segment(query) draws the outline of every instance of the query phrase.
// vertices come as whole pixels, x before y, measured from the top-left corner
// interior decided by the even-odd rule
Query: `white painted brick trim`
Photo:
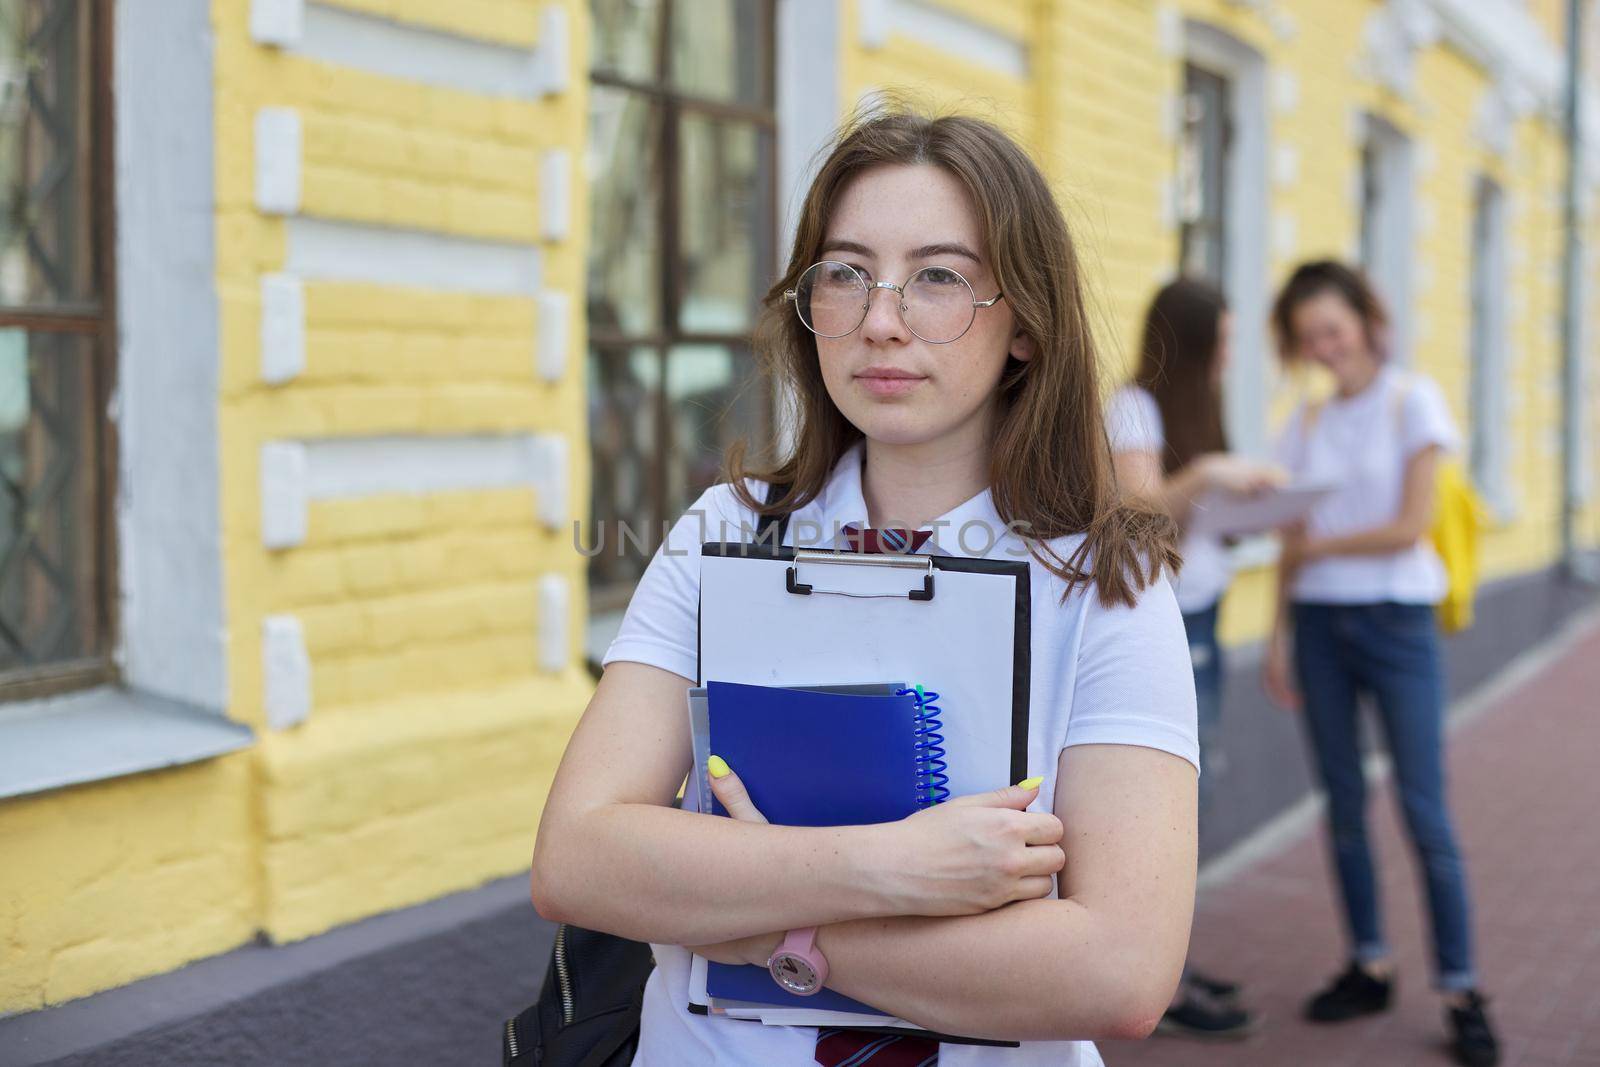
[[[1275,252],[1281,259],[1288,260],[1295,258],[1298,250],[1298,233],[1297,216],[1287,211],[1277,211],[1273,217],[1272,235]]]
[[[252,39],[258,44],[283,48],[296,44],[301,38],[304,26],[304,0],[251,0],[250,17],[250,31]]]
[[[540,87],[544,95],[549,96],[567,92],[570,87],[570,28],[568,12],[561,4],[547,4],[541,12],[538,54],[542,74]]]
[[[302,133],[300,115],[292,108],[270,107],[259,109],[255,119],[255,197],[258,210],[271,215],[292,215],[298,212],[301,200],[301,151]]]
[[[1274,178],[1277,185],[1284,188],[1291,187],[1299,180],[1299,151],[1293,144],[1279,144],[1274,151]]]
[[[568,360],[569,330],[571,315],[571,297],[564,291],[548,290],[540,294],[538,304],[537,373],[544,381],[557,382],[564,377]]]
[[[307,528],[307,486],[308,464],[305,446],[298,441],[274,441],[262,445],[260,465],[260,521],[263,544],[267,549],[282,549],[296,546],[304,541]]]
[[[273,729],[282,730],[304,722],[310,714],[312,702],[311,667],[300,621],[292,615],[275,615],[264,618],[262,637],[263,697],[267,724]]]
[[[564,576],[546,575],[539,580],[539,662],[542,669],[549,672],[557,672],[567,667],[570,656],[570,583]]]
[[[1029,64],[1026,42],[949,8],[934,5],[922,0],[892,0],[886,5],[888,25],[884,38],[892,33],[941,52],[1014,78],[1027,78]]]
[[[305,367],[305,311],[303,282],[295,275],[276,273],[262,276],[260,286],[260,359],[262,381],[275,385],[290,381],[302,374]]]
[[[542,434],[532,441],[536,460],[535,501],[537,517],[542,524],[553,530],[560,530],[568,520],[570,450],[566,437],[555,434]]]
[[[1169,59],[1182,58],[1184,51],[1184,28],[1183,15],[1177,7],[1169,3],[1164,3],[1156,10],[1157,44],[1161,55]]]
[[[306,280],[356,281],[378,284],[532,297],[542,289],[542,264],[540,250],[534,245],[457,236],[426,231],[297,216],[287,220],[286,270]]]
[[[1272,80],[1274,111],[1279,114],[1291,114],[1298,108],[1300,97],[1299,80],[1294,71],[1285,67],[1280,67],[1274,73]]]
[[[326,64],[459,91],[534,100],[542,95],[548,76],[542,52],[520,45],[484,40],[340,6],[336,0],[313,1],[306,6],[303,31],[287,46],[290,52]]]
[[[546,241],[560,241],[569,238],[572,194],[572,153],[566,149],[552,149],[543,153],[541,160],[540,200],[542,235]]]
[[[891,0],[859,0],[858,9],[858,20],[859,42],[862,47],[869,50],[877,50],[883,48],[888,40],[891,17]]]

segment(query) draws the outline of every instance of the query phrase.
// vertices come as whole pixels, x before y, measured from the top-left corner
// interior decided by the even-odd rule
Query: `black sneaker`
[[[1447,1007],[1446,1020],[1452,1035],[1452,1050],[1457,1062],[1468,1067],[1494,1067],[1499,1061],[1499,1046],[1485,1010],[1487,1002],[1476,990],[1467,992],[1465,1007]]]
[[[1233,1004],[1212,1001],[1191,984],[1182,1001],[1167,1010],[1156,1027],[1156,1033],[1191,1038],[1219,1040],[1235,1040],[1244,1038],[1256,1029],[1257,1021],[1253,1015]]]
[[[1379,978],[1362,969],[1359,964],[1352,962],[1348,969],[1327,988],[1310,999],[1306,1004],[1305,1015],[1309,1021],[1326,1023],[1339,1022],[1387,1010],[1390,1006],[1393,983],[1392,978]]]
[[[1238,983],[1221,979],[1191,969],[1186,972],[1185,979],[1188,985],[1199,990],[1211,999],[1224,1002],[1237,1001],[1242,989]]]

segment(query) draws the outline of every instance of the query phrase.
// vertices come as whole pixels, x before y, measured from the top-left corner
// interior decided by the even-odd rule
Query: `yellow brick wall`
[[[567,437],[575,471],[570,513],[586,509],[580,320],[571,323],[567,373],[554,385],[534,375],[537,311],[533,300],[368,284],[307,283],[306,373],[282,388],[258,382],[258,275],[282,267],[282,223],[254,211],[248,168],[231,168],[236,184],[221,196],[235,218],[218,243],[219,280],[225,292],[224,335],[227,523],[233,704],[239,717],[261,724],[261,619],[281,612],[300,619],[312,668],[314,710],[304,725],[264,733],[257,745],[261,928],[278,940],[301,937],[367,914],[435,896],[525,867],[548,779],[590,687],[580,665],[585,571],[567,532],[541,528],[526,489],[386,496],[311,502],[305,543],[277,553],[259,547],[259,446],[273,438],[555,432]],[[563,146],[580,158],[585,121],[584,3],[571,0],[570,91],[536,102],[484,96],[338,67],[252,45],[243,31],[244,4],[218,0],[218,97],[230,103],[217,128],[249,131],[257,107],[295,107],[303,122],[303,215],[539,247],[545,285],[566,290],[581,309],[583,198],[577,187],[567,241],[541,240],[539,175],[542,151]],[[541,3],[362,3],[346,5],[462,35],[520,45],[534,43]],[[537,670],[539,577],[563,574],[572,593],[569,667],[554,676]]]
[[[587,216],[582,181],[574,178],[568,240],[542,240],[539,183],[542,151],[561,146],[580,164],[586,127],[587,5],[581,0],[340,0],[341,6],[464,37],[532,48],[548,3],[565,3],[570,27],[568,91],[536,101],[482,96],[330,65],[254,44],[248,32],[249,0],[213,0],[217,290],[220,312],[222,527],[230,716],[258,731],[251,750],[200,764],[1,803],[0,1015],[70,999],[228,949],[260,933],[281,941],[526,869],[541,805],[567,736],[591,689],[580,652],[587,612],[584,559],[572,549],[570,530],[541,526],[529,488],[312,500],[305,542],[282,552],[262,548],[260,450],[268,441],[373,435],[562,434],[572,457],[568,513],[587,513],[582,301]],[[285,269],[286,224],[254,206],[254,116],[261,107],[294,107],[303,124],[301,215],[539,247],[543,283],[571,297],[566,375],[553,384],[535,376],[539,308],[532,299],[369,284],[306,281],[306,370],[276,388],[260,381],[260,276]],[[311,665],[313,708],[305,723],[280,731],[267,726],[263,698],[262,621],[282,613],[300,620]],[[554,573],[570,583],[569,664],[557,673],[540,671],[539,579]]]

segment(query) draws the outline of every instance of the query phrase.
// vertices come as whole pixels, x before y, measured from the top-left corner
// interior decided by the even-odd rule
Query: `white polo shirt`
[[[1460,440],[1447,406],[1436,384],[1426,377],[1385,366],[1366,388],[1352,397],[1331,399],[1318,406],[1311,417],[1305,404],[1296,410],[1279,439],[1278,456],[1296,482],[1332,482],[1338,487],[1315,506],[1307,518],[1307,531],[1314,539],[1358,533],[1392,523],[1400,514],[1406,465],[1417,452],[1432,445],[1453,452]],[[1410,546],[1389,554],[1327,557],[1309,562],[1299,570],[1291,590],[1291,600],[1300,603],[1367,604],[1388,601],[1409,604],[1436,604],[1449,588],[1443,564],[1426,535]]]
[[[1185,532],[1180,548],[1183,562],[1176,584],[1176,594],[1180,608],[1186,614],[1205,611],[1218,603],[1232,579],[1233,567],[1227,547],[1220,536]],[[1109,443],[1113,453],[1153,452],[1159,460],[1165,455],[1166,442],[1163,420],[1155,398],[1145,389],[1136,385],[1127,385],[1117,391],[1108,402],[1106,420]]]
[[[1122,744],[1164,749],[1198,765],[1193,675],[1181,617],[1169,583],[1164,578],[1145,590],[1134,607],[1103,607],[1091,585],[1063,599],[1064,581],[1030,559],[1032,615],[1029,770],[1044,777],[1035,808],[1049,810],[1060,751],[1077,744]],[[623,660],[650,664],[694,680],[697,674],[697,619],[702,541],[740,539],[740,529],[755,529],[757,515],[737,503],[729,484],[708,489],[672,530],[635,590],[620,631],[603,658],[605,664]],[[679,1067],[685,1063],[813,1067],[815,1028],[777,1027],[692,1014],[687,1010],[690,955],[682,946],[653,945],[657,965],[645,990],[641,1043],[635,1067]],[[843,457],[821,495],[792,516],[785,543],[829,548],[839,525],[868,522],[861,482],[862,447],[858,444]],[[939,518],[933,548],[943,554],[973,557],[1029,559],[1024,543],[1004,527],[986,490]],[[962,1045],[942,1045],[939,1067],[1096,1067],[1103,1063],[1091,1042],[1029,1042],[1012,1049]],[[1051,543],[1058,555],[1067,559],[1082,538],[1074,535]],[[664,708],[673,729],[687,729],[682,709]],[[763,499],[765,486],[752,482],[754,499]]]

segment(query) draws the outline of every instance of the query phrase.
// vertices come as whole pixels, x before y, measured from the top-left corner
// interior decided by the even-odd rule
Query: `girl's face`
[[[989,308],[977,309],[970,329],[953,343],[931,344],[916,337],[901,318],[899,295],[889,290],[869,290],[869,310],[859,329],[840,338],[816,338],[822,376],[833,403],[870,441],[899,445],[918,445],[970,435],[973,440],[984,440],[993,417],[996,389],[1008,354],[1025,361],[1033,355],[1032,340],[1017,335],[1012,312],[1004,298]],[[884,165],[865,171],[846,185],[833,210],[819,258],[849,263],[871,283],[882,281],[902,285],[922,267],[941,266],[955,270],[970,282],[976,300],[987,301],[999,291],[985,253],[974,207],[958,178],[933,165]]]
[[[1301,301],[1290,313],[1290,321],[1295,352],[1299,357],[1308,358],[1328,369],[1341,387],[1359,386],[1369,379],[1378,362],[1370,344],[1363,319],[1344,297],[1333,291],[1322,291]]]

